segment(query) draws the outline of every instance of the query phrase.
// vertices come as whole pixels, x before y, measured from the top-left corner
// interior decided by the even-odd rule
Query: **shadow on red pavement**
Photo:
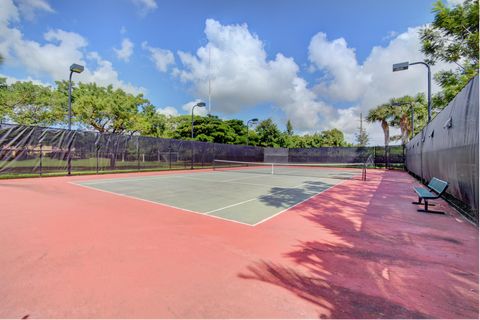
[[[297,296],[319,306],[319,318],[478,318],[478,229],[464,222],[444,203],[438,204],[449,213],[443,216],[420,214],[411,203],[415,198],[411,188],[414,180],[404,173],[386,172],[365,184],[353,180],[340,185],[293,209],[319,229],[316,239],[304,239],[299,235],[298,245],[284,254],[285,263],[261,260],[248,266],[246,270],[239,274],[240,278],[265,282],[288,290]]]

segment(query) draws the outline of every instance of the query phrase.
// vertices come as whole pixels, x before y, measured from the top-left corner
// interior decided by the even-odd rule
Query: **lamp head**
[[[393,70],[392,70],[393,72],[407,70],[409,66],[409,62],[407,62],[409,61],[405,62],[393,64]]]
[[[72,64],[70,67],[70,71],[73,72],[78,73],[82,73],[84,70],[84,66],[76,64]]]
[[[203,102],[200,102],[198,103],[194,106],[200,107],[204,107],[207,105]]]

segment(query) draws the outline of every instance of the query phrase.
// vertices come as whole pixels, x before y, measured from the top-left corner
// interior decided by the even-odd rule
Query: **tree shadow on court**
[[[405,190],[396,191],[395,180],[373,184],[344,184],[336,186],[335,192],[323,193],[319,196],[296,207],[292,219],[303,218],[311,223],[305,224],[305,234],[299,234],[295,246],[282,254],[282,258],[270,261],[262,260],[253,263],[237,276],[243,279],[259,281],[280,287],[319,307],[319,318],[426,318],[443,317],[441,313],[468,318],[479,313],[471,299],[463,299],[458,287],[469,283],[475,285],[475,269],[468,275],[462,274],[462,263],[453,255],[448,256],[431,250],[448,247],[451,252],[465,251],[463,241],[448,239],[446,230],[431,228],[422,221],[418,223],[398,210],[390,211],[403,201],[411,200],[411,196],[405,194]],[[430,282],[424,273],[418,270],[432,271],[441,279],[453,281],[449,284]],[[447,304],[436,307],[430,294]],[[412,241],[411,237],[420,237],[422,245]],[[377,191],[387,187],[389,194]],[[419,306],[432,315],[418,310]],[[312,237],[312,230],[319,233]],[[452,276],[443,273],[447,269]],[[287,195],[281,195],[282,202]],[[429,234],[429,230],[433,231],[434,235]]]
[[[269,206],[280,208],[286,208],[291,207],[303,201],[328,188],[333,185],[324,182],[318,181],[305,181],[302,187],[292,188],[276,187],[272,187],[269,192],[269,194],[263,195],[258,198],[261,202]]]
[[[430,316],[421,313],[410,309],[381,297],[371,294],[366,294],[357,288],[351,288],[347,279],[344,285],[338,285],[330,282],[326,276],[313,276],[307,273],[303,273],[296,268],[289,267],[271,262],[262,261],[248,267],[247,273],[238,275],[244,279],[250,279],[264,282],[282,287],[290,291],[299,297],[312,303],[329,312],[325,313],[320,313],[319,318],[393,318],[430,318]]]

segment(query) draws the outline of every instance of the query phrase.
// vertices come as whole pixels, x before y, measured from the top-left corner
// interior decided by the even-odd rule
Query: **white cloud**
[[[324,103],[317,100],[315,95],[308,87],[306,81],[298,76],[299,68],[292,58],[288,58],[281,54],[277,54],[273,60],[268,60],[263,43],[258,36],[249,32],[247,25],[223,25],[209,18],[206,22],[205,33],[208,40],[207,45],[198,49],[195,55],[184,52],[178,52],[183,68],[174,69],[174,75],[183,81],[192,85],[196,95],[203,98],[208,97],[208,79],[211,78],[211,95],[214,108],[213,112],[220,112],[232,114],[249,107],[264,103],[269,103],[279,107],[298,130],[322,130],[327,124],[328,118],[334,114],[335,110]],[[211,58],[211,67],[209,71],[209,54]]]
[[[175,116],[179,115],[178,110],[176,108],[169,106],[162,108],[158,108],[156,109],[158,113],[163,114],[167,116]]]
[[[17,4],[18,4],[18,8],[22,16],[26,18],[28,20],[33,20],[35,17],[37,12],[40,11],[51,13],[55,12],[47,1],[43,0],[16,0]]]
[[[454,6],[463,4],[464,0],[446,0],[447,4],[450,6]]]
[[[0,11],[0,54],[5,57],[5,64],[24,68],[27,73],[33,76],[49,76],[53,81],[69,79],[69,66],[73,63],[78,63],[85,66],[85,71],[81,74],[75,76],[75,81],[90,82],[96,82],[101,85],[112,85],[133,93],[145,92],[145,89],[120,80],[117,72],[110,61],[102,59],[98,53],[87,51],[88,42],[85,38],[78,34],[57,29],[46,32],[42,43],[26,39],[19,29],[9,25],[13,22],[18,21],[18,10],[11,0],[1,0],[1,9],[6,8]]]
[[[205,32],[208,42],[205,46],[198,48],[195,53],[178,52],[183,68],[174,68],[173,75],[192,87],[194,94],[203,99],[208,98],[208,81],[210,76],[213,112],[233,114],[246,108],[268,103],[282,111],[285,119],[291,120],[297,132],[308,131],[318,131],[336,127],[344,131],[348,140],[354,142],[354,135],[358,132],[360,112],[365,118],[370,109],[395,97],[426,92],[426,69],[421,66],[413,66],[406,72],[392,73],[392,63],[404,61],[423,61],[424,57],[420,51],[421,44],[418,35],[419,27],[409,29],[405,32],[393,37],[386,47],[374,47],[364,62],[360,63],[355,54],[355,49],[348,47],[346,40],[342,38],[329,41],[324,33],[319,33],[312,38],[309,49],[309,57],[311,64],[306,71],[323,75],[313,89],[299,74],[299,68],[293,59],[278,53],[274,59],[268,59],[262,42],[258,36],[249,31],[247,25],[223,25],[209,18],[206,22]],[[363,122],[371,137],[371,144],[383,144],[383,133],[379,125]],[[326,94],[332,103],[349,101],[352,106],[345,109],[335,109],[323,100]],[[432,74],[439,70],[450,69],[450,65],[439,63],[432,67]],[[187,111],[191,109],[191,103],[183,107]],[[438,91],[438,87],[434,84],[432,92]],[[212,63],[209,69],[209,55]],[[392,134],[397,133],[392,128]]]
[[[0,0],[0,29],[2,26],[6,26],[9,21],[15,22],[19,20],[19,12],[17,8],[11,0]]]
[[[0,74],[0,78],[6,78],[6,83],[9,85],[19,81],[22,82],[31,82],[38,85],[47,86],[51,86],[51,84],[43,82],[40,80],[33,78],[30,76],[21,79],[14,77],[8,75]]]
[[[124,38],[122,41],[121,48],[119,49],[114,48],[113,50],[114,50],[116,54],[118,59],[128,62],[130,58],[130,57],[133,53],[134,44],[127,38]]]
[[[175,64],[175,59],[173,53],[169,50],[167,50],[159,48],[150,47],[147,42],[143,42],[141,47],[145,50],[149,51],[151,60],[154,62],[157,69],[158,70],[162,72],[167,72],[169,67],[169,66]]]
[[[357,62],[354,48],[348,48],[346,40],[342,38],[336,39],[332,41],[328,41],[325,33],[319,32],[312,39],[309,46],[309,60],[318,70],[323,70],[332,81],[322,81],[315,87],[315,91],[320,95],[325,94],[336,100],[355,101],[361,96],[371,79],[371,75],[365,72],[362,67]]]
[[[144,16],[145,15],[152,11],[154,11],[157,7],[157,5],[156,0],[131,0],[139,9],[140,14]]]
[[[394,63],[406,61],[414,62],[424,60],[424,56],[420,51],[421,44],[418,35],[420,27],[410,29],[392,39],[386,47],[377,46],[373,48],[362,66],[355,59],[355,64],[366,74],[370,77],[368,82],[360,84],[362,92],[355,101],[355,105],[348,109],[339,111],[337,120],[333,121],[332,125],[342,129],[353,142],[354,133],[358,132],[360,111],[366,116],[369,110],[380,104],[387,102],[390,98],[406,95],[414,95],[420,92],[427,93],[427,74],[426,69],[423,65],[412,66],[406,71],[392,73],[392,67]],[[366,124],[371,140],[371,144],[383,144],[383,132],[378,123]],[[443,63],[437,63],[432,69],[432,75],[438,71],[452,68],[454,66]],[[439,92],[439,87],[432,81],[432,93]],[[357,84],[353,83],[344,90],[357,90]],[[338,79],[338,85],[344,84],[343,79]],[[356,75],[356,69],[352,67],[352,76]],[[333,83],[337,85],[337,78],[332,78]],[[330,68],[336,68],[335,63]]]

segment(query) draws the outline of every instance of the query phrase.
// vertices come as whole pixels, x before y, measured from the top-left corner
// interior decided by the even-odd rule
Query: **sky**
[[[163,0],[91,0],[75,1],[32,0],[0,0],[0,54],[6,59],[0,67],[0,75],[10,83],[18,80],[53,85],[55,81],[68,79],[70,64],[75,63],[86,66],[83,74],[74,74],[74,81],[113,85],[134,94],[142,94],[154,104],[159,112],[169,115],[188,114],[197,102],[206,101],[207,109],[196,108],[199,114],[211,113],[225,119],[272,118],[283,131],[289,119],[296,133],[302,134],[337,128],[344,132],[347,141],[353,142],[360,123],[360,113],[365,117],[369,110],[393,98],[427,91],[427,73],[423,66],[413,66],[407,71],[392,73],[392,63],[423,60],[418,31],[433,21],[432,0],[242,0]],[[370,138],[370,146],[383,144],[383,135],[380,125],[364,123]],[[432,69],[433,73],[453,66],[438,62]],[[455,5],[462,0],[447,0],[448,5]],[[432,87],[433,94],[439,90],[435,82]]]

